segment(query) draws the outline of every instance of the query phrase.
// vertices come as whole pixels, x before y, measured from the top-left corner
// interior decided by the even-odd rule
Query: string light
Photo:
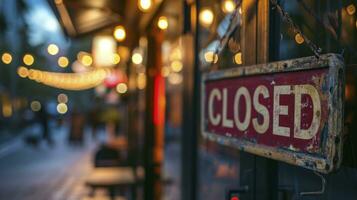
[[[161,75],[164,77],[166,77],[170,74],[170,70],[169,67],[163,66],[165,67],[162,67],[161,71]]]
[[[25,78],[29,75],[29,72],[27,68],[22,66],[21,66],[17,69],[17,73],[20,77]]]
[[[119,63],[121,59],[119,55],[120,54],[115,53],[114,55],[113,53],[113,64],[118,64]]]
[[[205,8],[201,10],[199,14],[199,20],[202,26],[208,27],[212,24],[214,19],[214,15],[212,10],[208,8]]]
[[[126,84],[124,83],[119,83],[116,87],[117,92],[121,94],[123,94],[127,92],[127,88],[128,89]]]
[[[25,54],[23,58],[23,63],[28,66],[32,65],[34,62],[34,57],[30,54]]]
[[[85,66],[87,66],[87,67],[92,65],[93,61],[92,57],[89,55],[83,55],[81,58],[80,62]]]
[[[138,0],[138,6],[141,11],[146,12],[151,8],[152,4],[152,0]]]
[[[50,72],[32,69],[28,70],[30,74],[26,77],[29,79],[43,84],[49,86],[56,88],[70,90],[82,90],[89,89],[95,87],[99,85],[103,82],[106,77],[112,73],[112,69],[106,68],[100,68],[86,72],[78,73],[64,73]]]
[[[124,40],[126,37],[126,32],[124,27],[122,26],[117,26],[116,28],[115,26],[114,32],[113,34],[115,39],[120,42]]]
[[[182,62],[177,60],[176,60],[172,62],[170,66],[171,66],[172,71],[176,72],[180,72],[182,70],[183,66]]]
[[[3,53],[1,58],[3,63],[6,64],[10,64],[12,61],[12,55],[9,53]]]
[[[54,55],[58,54],[59,50],[58,46],[55,44],[50,44],[47,48],[47,50],[50,55]]]
[[[31,110],[35,112],[37,112],[41,110],[41,106],[42,107],[40,102],[38,101],[32,101],[30,105]]]
[[[174,85],[180,84],[182,82],[183,78],[181,74],[175,73],[171,73],[168,78],[169,82]]]
[[[223,1],[222,5],[222,9],[224,13],[230,13],[234,11],[236,5],[235,4],[233,0],[227,0]]]
[[[297,44],[301,44],[304,43],[304,39],[301,34],[297,33],[295,36],[295,40]]]
[[[59,103],[57,106],[57,112],[61,114],[65,114],[68,110],[68,108],[66,104],[64,103]]]
[[[132,56],[132,61],[134,64],[138,64],[137,65],[142,63],[143,59],[142,55],[139,53],[134,53]]]
[[[62,93],[58,95],[57,98],[58,102],[61,103],[67,103],[68,101],[68,96],[66,94]]]
[[[237,64],[242,64],[242,54],[243,53],[239,52],[235,54],[234,57],[234,62]]]
[[[163,16],[161,16],[161,18],[160,16],[157,24],[158,26],[161,30],[166,30],[168,27],[168,21],[167,17]]]
[[[61,56],[63,57],[59,57],[58,61],[58,65],[63,68],[67,67],[69,63],[69,61],[67,57]]]

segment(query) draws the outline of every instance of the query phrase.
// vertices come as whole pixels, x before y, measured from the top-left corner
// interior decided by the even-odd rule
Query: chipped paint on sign
[[[248,152],[275,159],[322,172],[327,173],[337,168],[341,159],[341,142],[335,143],[341,138],[343,118],[343,106],[344,66],[340,58],[334,54],[321,55],[320,59],[311,57],[225,70],[204,74],[202,81],[202,112],[201,121],[203,135],[209,139],[233,146]]]

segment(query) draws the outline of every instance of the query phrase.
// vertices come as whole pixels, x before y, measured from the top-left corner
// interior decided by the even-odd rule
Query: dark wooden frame
[[[219,142],[253,154],[285,162],[324,173],[330,173],[338,168],[342,159],[342,148],[343,118],[344,88],[344,63],[339,55],[335,54],[325,54],[318,59],[315,57],[308,57],[251,66],[240,67],[236,68],[208,73],[203,74],[201,85],[201,128],[203,136],[210,140]],[[328,133],[326,142],[321,146],[325,146],[323,150],[325,154],[321,156],[313,155],[305,153],[295,152],[282,149],[270,147],[246,141],[219,135],[205,131],[206,122],[204,120],[205,82],[214,80],[262,74],[269,74],[285,72],[290,72],[315,69],[320,68],[325,68],[327,67],[329,71],[328,76],[328,89],[327,93],[329,94],[328,101]]]

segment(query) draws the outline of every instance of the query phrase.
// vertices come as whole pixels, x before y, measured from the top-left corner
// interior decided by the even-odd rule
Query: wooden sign
[[[338,167],[341,160],[343,121],[344,75],[344,64],[340,57],[334,54],[326,54],[319,58],[309,57],[272,63],[250,66],[218,71],[204,74],[202,78],[201,115],[202,134],[209,139],[219,143],[232,146],[244,151],[325,173],[329,173]]]

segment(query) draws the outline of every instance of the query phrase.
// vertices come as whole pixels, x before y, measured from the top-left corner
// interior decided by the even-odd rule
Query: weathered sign
[[[341,160],[343,121],[344,73],[344,64],[340,57],[334,54],[326,54],[319,58],[309,57],[272,63],[250,66],[218,71],[204,74],[202,78],[202,94],[201,99],[202,111],[201,122],[203,135],[209,139],[224,144],[239,148],[241,150],[262,156],[271,158],[325,173],[331,172],[338,167]]]

